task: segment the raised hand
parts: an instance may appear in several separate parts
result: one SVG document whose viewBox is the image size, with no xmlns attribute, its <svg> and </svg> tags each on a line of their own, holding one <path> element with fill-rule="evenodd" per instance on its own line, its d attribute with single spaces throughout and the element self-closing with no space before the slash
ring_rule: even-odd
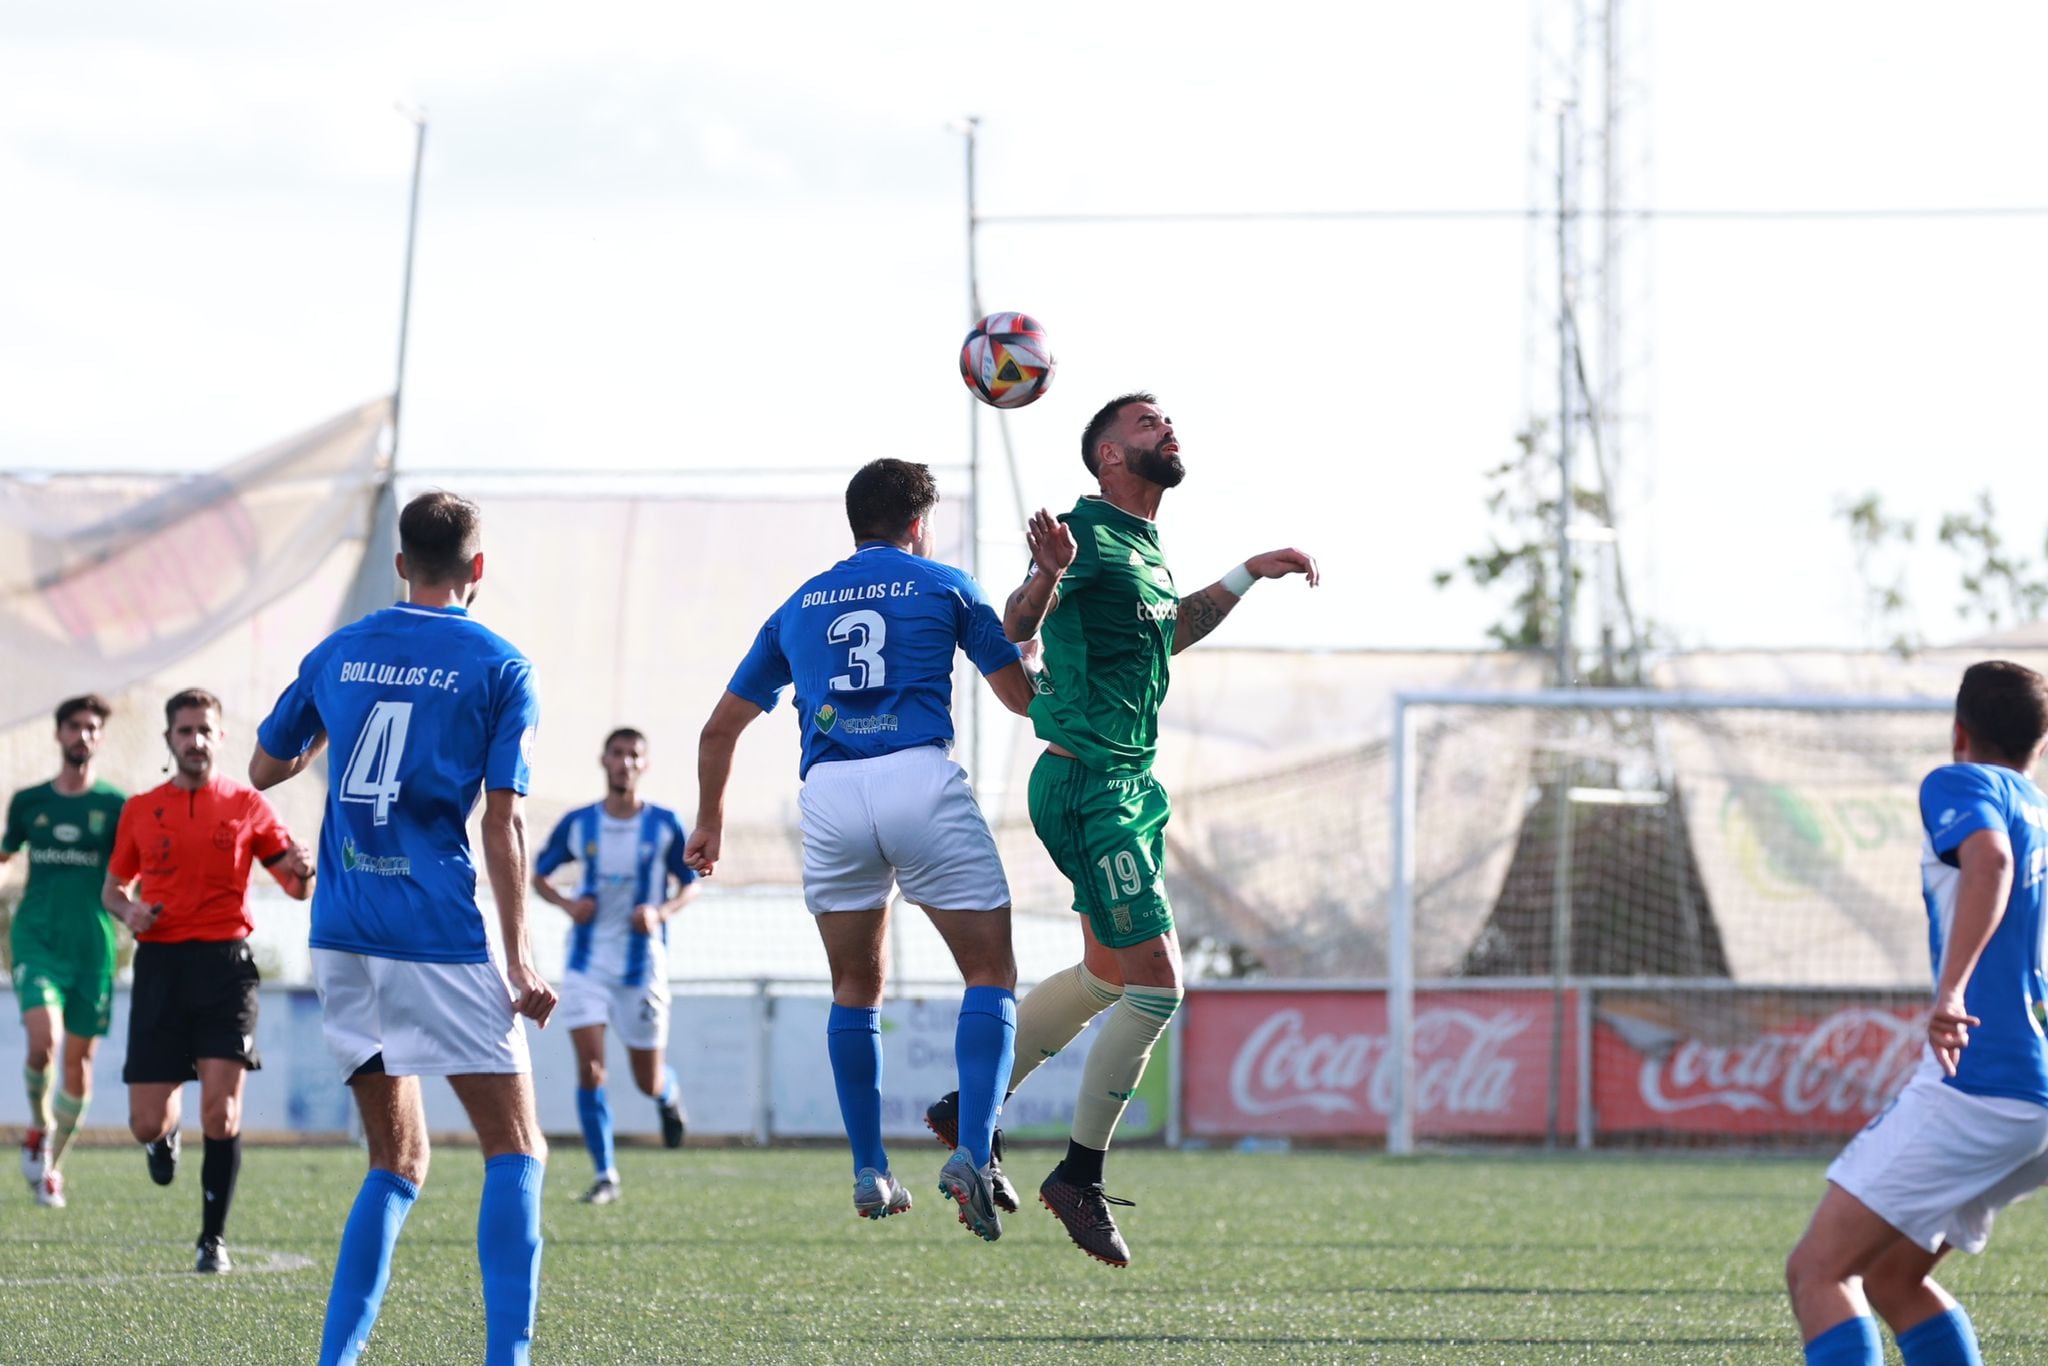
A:
<svg viewBox="0 0 2048 1366">
<path fill-rule="evenodd" d="M 1278 578 L 1297 573 L 1306 575 L 1310 587 L 1318 586 L 1320 581 L 1319 569 L 1314 558 L 1306 553 L 1294 548 L 1287 548 L 1256 555 L 1245 562 L 1245 569 L 1257 578 Z"/>
<path fill-rule="evenodd" d="M 1042 508 L 1031 516 L 1026 528 L 1026 541 L 1039 572 L 1056 578 L 1072 565 L 1077 554 L 1077 545 L 1071 528 L 1061 522 L 1048 510 Z"/>
</svg>

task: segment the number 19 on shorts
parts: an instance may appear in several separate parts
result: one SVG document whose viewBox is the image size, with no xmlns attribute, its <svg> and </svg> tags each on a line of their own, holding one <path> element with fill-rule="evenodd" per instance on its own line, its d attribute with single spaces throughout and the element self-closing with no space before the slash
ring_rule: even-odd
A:
<svg viewBox="0 0 2048 1366">
<path fill-rule="evenodd" d="M 414 704 L 402 701 L 380 701 L 375 704 L 361 730 L 346 765 L 338 794 L 341 801 L 372 805 L 374 825 L 387 825 L 391 806 L 398 798 L 401 790 L 400 767 Z"/>
<path fill-rule="evenodd" d="M 1135 856 L 1130 850 L 1117 852 L 1113 858 L 1107 854 L 1095 862 L 1107 882 L 1109 897 L 1114 898 L 1120 895 L 1127 897 L 1136 896 L 1143 888 L 1142 876 Z"/>
</svg>

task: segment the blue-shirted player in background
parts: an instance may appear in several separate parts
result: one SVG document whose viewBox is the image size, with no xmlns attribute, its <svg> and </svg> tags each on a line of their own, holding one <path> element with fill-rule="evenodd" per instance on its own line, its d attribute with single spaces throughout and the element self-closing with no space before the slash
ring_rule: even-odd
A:
<svg viewBox="0 0 2048 1366">
<path fill-rule="evenodd" d="M 911 1208 L 910 1195 L 892 1175 L 882 1139 L 880 1008 L 887 910 L 894 888 L 928 912 L 966 980 L 955 1045 L 961 1090 L 959 1142 L 941 1172 L 941 1191 L 960 1203 L 962 1222 L 985 1240 L 1000 1237 L 990 1143 L 1014 1051 L 1015 1003 L 1008 888 L 994 842 L 962 770 L 952 759 L 951 683 L 955 649 L 963 649 L 1007 707 L 1022 715 L 1032 694 L 1016 648 L 972 578 L 928 558 L 937 487 L 927 466 L 885 458 L 864 466 L 847 486 L 846 502 L 855 553 L 802 586 L 765 624 L 701 733 L 700 807 L 686 855 L 692 867 L 709 874 L 720 856 L 726 784 L 738 735 L 793 683 L 802 748 L 800 801 L 806 902 L 817 920 L 834 979 L 827 1046 L 855 1168 L 854 1205 L 862 1217 L 882 1218 Z"/>
<path fill-rule="evenodd" d="M 325 744 L 333 755 L 320 851 L 326 872 L 314 899 L 310 942 L 328 1044 L 360 1107 L 371 1166 L 343 1230 L 325 1322 L 320 1362 L 354 1362 L 374 1327 L 400 1229 L 427 1174 L 428 1143 L 419 1076 L 447 1076 L 477 1133 L 486 1166 L 477 1234 L 490 1363 L 525 1363 L 533 1330 L 541 1253 L 540 1203 L 545 1147 L 537 1122 L 522 1015 L 545 1025 L 556 997 L 535 968 L 525 917 L 528 864 L 522 809 L 537 708 L 530 663 L 515 648 L 465 614 L 483 572 L 478 509 L 452 494 L 434 491 L 412 500 L 400 515 L 397 572 L 408 584 L 408 600 L 336 631 L 311 652 L 259 731 L 250 778 L 263 789 L 301 772 Z M 482 789 L 484 862 L 498 913 L 504 960 L 501 968 L 488 945 L 466 827 Z"/>
<path fill-rule="evenodd" d="M 1898 1097 L 1849 1144 L 1828 1170 L 1829 1188 L 1787 1265 L 1788 1284 L 1809 1364 L 1875 1366 L 1884 1359 L 1872 1308 L 1893 1330 L 1906 1366 L 1973 1366 L 1981 1360 L 1969 1317 L 1930 1274 L 1951 1247 L 1981 1252 L 1997 1211 L 2048 1181 L 2048 980 L 2044 980 L 2044 893 L 2048 890 L 2048 798 L 2028 777 L 2048 742 L 2048 679 L 2015 663 L 1985 662 L 1966 670 L 1955 705 L 1952 764 L 1935 770 L 1922 782 L 1923 880 L 1936 982 L 1926 1059 Z"/>
<path fill-rule="evenodd" d="M 656 1102 L 665 1146 L 679 1149 L 685 1137 L 686 1124 L 677 1077 L 663 1060 L 669 1020 L 668 920 L 693 897 L 696 874 L 684 862 L 686 834 L 674 811 L 639 799 L 638 786 L 648 764 L 648 741 L 639 730 L 622 726 L 607 736 L 600 758 L 608 779 L 605 799 L 564 814 L 534 862 L 533 890 L 567 913 L 572 923 L 556 1021 L 570 1031 L 578 1066 L 577 1107 L 582 1130 L 597 1176 L 581 1200 L 606 1205 L 620 1198 L 611 1113 L 605 1087 L 605 1036 L 608 1021 L 625 1044 L 636 1086 Z M 571 861 L 581 864 L 576 894 L 566 896 L 550 885 L 549 876 Z"/>
</svg>

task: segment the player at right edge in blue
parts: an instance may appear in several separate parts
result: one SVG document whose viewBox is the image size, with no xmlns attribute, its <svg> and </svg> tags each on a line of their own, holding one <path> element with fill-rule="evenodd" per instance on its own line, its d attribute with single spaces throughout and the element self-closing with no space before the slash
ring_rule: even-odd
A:
<svg viewBox="0 0 2048 1366">
<path fill-rule="evenodd" d="M 1965 672 L 1955 704 L 1951 764 L 1932 771 L 1920 787 L 1923 884 L 1935 981 L 1925 1058 L 1897 1098 L 1852 1140 L 1828 1169 L 1829 1188 L 1787 1263 L 1787 1283 L 1809 1366 L 1879 1366 L 1883 1359 L 1877 1316 L 1891 1328 L 1906 1366 L 1975 1366 L 1983 1360 L 1967 1312 L 1931 1277 L 1935 1265 L 1953 1248 L 1981 1252 L 1997 1212 L 2048 1181 L 2048 979 L 2044 979 L 2044 891 L 2048 891 L 2048 797 L 2028 778 L 2048 741 L 2048 679 L 2015 663 L 1979 662 Z"/>
<path fill-rule="evenodd" d="M 940 1175 L 940 1191 L 959 1202 L 961 1223 L 988 1242 L 1000 1237 L 991 1138 L 1013 1061 L 1016 972 L 1010 930 L 1010 896 L 997 848 L 962 770 L 952 759 L 951 688 L 956 647 L 964 651 L 1003 703 L 1019 715 L 1027 713 L 1032 687 L 998 617 L 971 576 L 929 559 L 937 487 L 927 466 L 882 458 L 857 471 L 845 494 L 855 553 L 804 584 L 767 620 L 703 729 L 699 752 L 700 806 L 684 857 L 700 873 L 711 874 L 721 852 L 725 792 L 738 735 L 793 683 L 802 748 L 800 800 L 805 896 L 825 945 L 834 986 L 826 1043 L 855 1167 L 855 1213 L 875 1220 L 910 1209 L 910 1194 L 892 1174 L 881 1135 L 881 1007 L 887 914 L 894 890 L 925 910 L 961 967 L 965 988 L 955 1039 L 962 1100 L 958 1142 Z"/>
</svg>

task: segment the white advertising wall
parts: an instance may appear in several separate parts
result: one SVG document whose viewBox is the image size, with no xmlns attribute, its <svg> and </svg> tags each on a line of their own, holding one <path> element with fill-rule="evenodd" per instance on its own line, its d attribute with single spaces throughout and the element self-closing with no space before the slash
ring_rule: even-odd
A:
<svg viewBox="0 0 2048 1366">
<path fill-rule="evenodd" d="M 836 1138 L 842 1133 L 824 1040 L 829 997 L 813 993 L 785 994 L 754 983 L 729 988 L 694 988 L 674 1001 L 669 1044 L 694 1136 L 757 1141 Z M 265 987 L 257 1036 L 263 1067 L 247 1079 L 244 1130 L 253 1134 L 300 1134 L 323 1141 L 353 1132 L 351 1101 L 323 1042 L 318 997 L 308 988 Z M 959 989 L 892 1000 L 884 1006 L 884 1133 L 891 1138 L 929 1138 L 922 1119 L 926 1105 L 956 1086 L 952 1049 Z M 1019 1135 L 1062 1136 L 1070 1120 L 1082 1063 L 1095 1035 L 1092 1029 L 1040 1070 L 1005 1113 L 1005 1128 Z M 552 1135 L 577 1133 L 574 1055 L 566 1029 L 528 1027 L 542 1126 Z M 88 1129 L 119 1131 L 126 1123 L 126 1098 L 119 1076 L 126 1051 L 129 992 L 117 990 L 112 1032 L 99 1049 Z M 624 1051 L 609 1032 L 608 1092 L 618 1133 L 652 1137 L 660 1131 L 654 1106 L 634 1088 Z M 1166 1129 L 1170 1066 L 1155 1064 L 1120 1133 L 1126 1140 L 1158 1135 Z M 26 1039 L 12 993 L 0 993 L 0 1077 L 18 1077 Z M 429 1080 L 424 1087 L 430 1129 L 436 1133 L 464 1132 L 467 1121 L 448 1086 Z M 0 1125 L 24 1125 L 27 1102 L 18 1085 L 0 1085 Z M 184 1128 L 197 1131 L 197 1083 L 186 1088 Z"/>
</svg>

